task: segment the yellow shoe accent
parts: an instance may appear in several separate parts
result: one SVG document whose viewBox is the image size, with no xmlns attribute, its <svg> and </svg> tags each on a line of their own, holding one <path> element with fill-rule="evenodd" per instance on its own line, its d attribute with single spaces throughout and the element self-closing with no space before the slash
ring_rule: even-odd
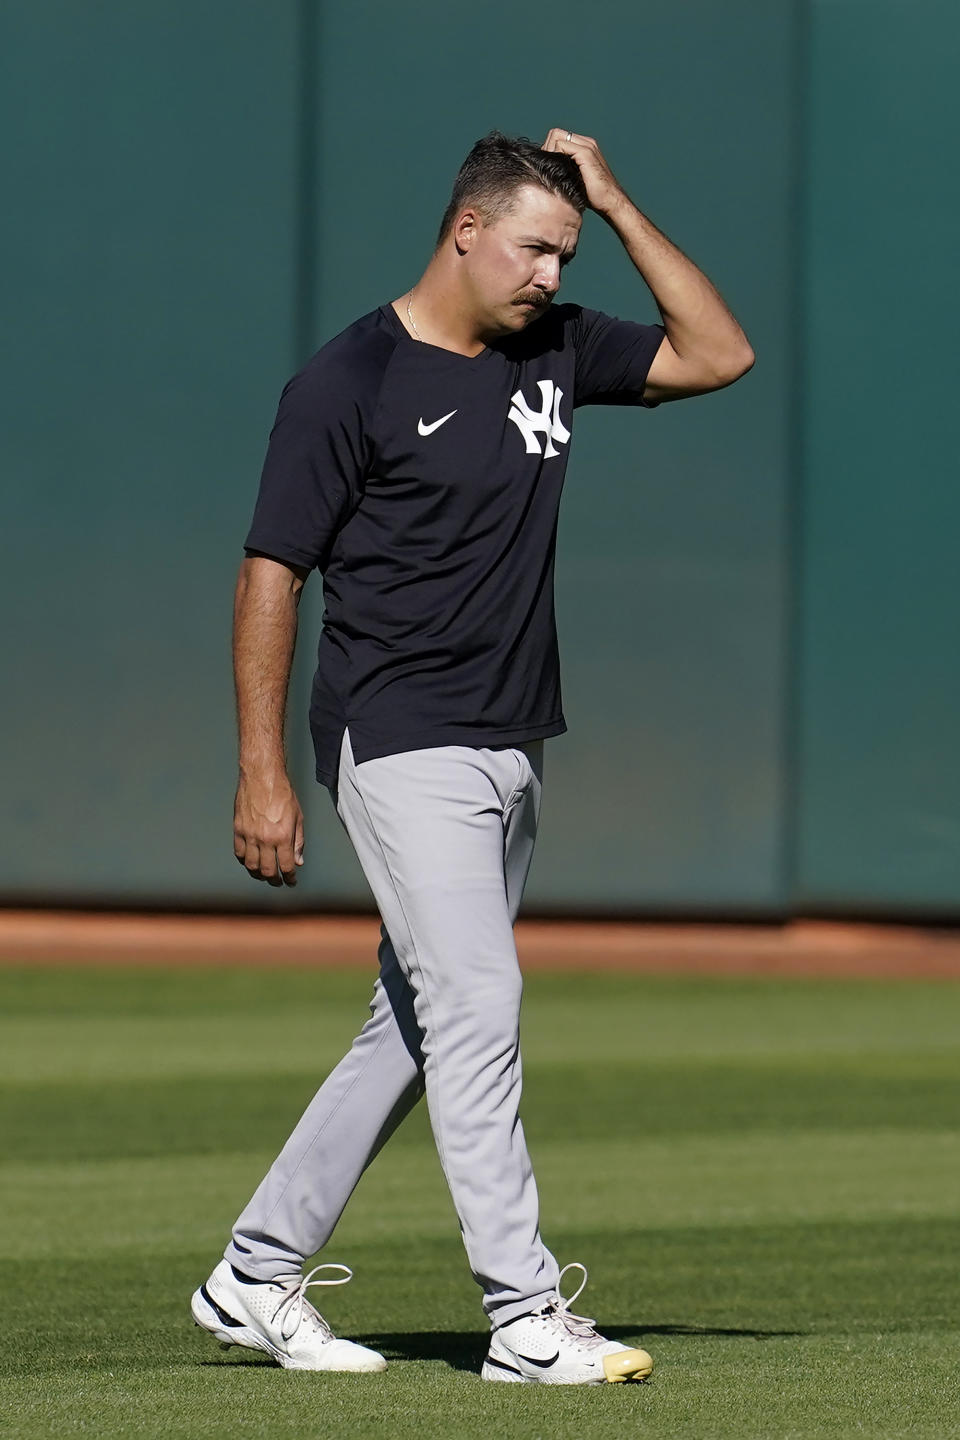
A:
<svg viewBox="0 0 960 1440">
<path fill-rule="evenodd" d="M 603 1357 L 603 1364 L 606 1380 L 611 1383 L 622 1382 L 630 1380 L 643 1381 L 650 1375 L 654 1367 L 653 1359 L 646 1350 L 638 1348 L 611 1353 Z"/>
</svg>

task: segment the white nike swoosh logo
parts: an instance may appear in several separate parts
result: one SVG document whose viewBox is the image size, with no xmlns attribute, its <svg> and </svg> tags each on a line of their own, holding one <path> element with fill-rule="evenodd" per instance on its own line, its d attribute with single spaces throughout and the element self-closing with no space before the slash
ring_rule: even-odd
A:
<svg viewBox="0 0 960 1440">
<path fill-rule="evenodd" d="M 421 436 L 427 436 L 435 431 L 454 415 L 458 412 L 454 410 L 445 415 L 431 424 L 425 424 L 423 418 L 421 417 L 418 424 L 418 431 Z"/>
</svg>

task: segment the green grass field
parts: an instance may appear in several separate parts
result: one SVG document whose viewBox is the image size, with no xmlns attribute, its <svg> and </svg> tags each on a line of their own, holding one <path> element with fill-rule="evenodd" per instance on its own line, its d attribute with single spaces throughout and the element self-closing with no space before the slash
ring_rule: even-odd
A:
<svg viewBox="0 0 960 1440">
<path fill-rule="evenodd" d="M 793 1440 L 816 1436 L 943 1438 L 960 1434 L 958 1359 L 960 1216 L 960 987 L 947 984 L 681 981 L 622 976 L 531 976 L 525 999 L 525 1124 L 540 1182 L 546 1239 L 562 1261 L 583 1260 L 591 1281 L 577 1306 L 616 1338 L 642 1338 L 658 1364 L 651 1384 L 588 1389 L 483 1385 L 476 1375 L 485 1348 L 482 1316 L 421 1108 L 367 1174 L 325 1258 L 350 1263 L 357 1277 L 320 1304 L 337 1330 L 382 1347 L 392 1363 L 384 1376 L 339 1377 L 282 1372 L 251 1351 L 222 1351 L 189 1320 L 188 1296 L 217 1260 L 232 1222 L 307 1099 L 363 1019 L 370 977 L 354 972 L 0 970 L 4 1344 L 0 1353 L 0 1431 L 4 1436 L 431 1437 L 620 1437 Z"/>
</svg>

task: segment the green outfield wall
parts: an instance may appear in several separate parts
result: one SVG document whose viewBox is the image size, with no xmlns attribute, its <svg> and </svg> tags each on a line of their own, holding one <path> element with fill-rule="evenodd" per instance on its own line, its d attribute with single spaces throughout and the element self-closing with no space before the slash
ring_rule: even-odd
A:
<svg viewBox="0 0 960 1440">
<path fill-rule="evenodd" d="M 588 11 L 561 0 L 548 13 L 496 1 L 468 11 L 430 0 L 399 6 L 338 0 L 149 0 L 136 4 L 14 0 L 0 13 L 7 223 L 0 230 L 7 300 L 0 394 L 6 661 L 4 782 L 8 819 L 0 894 L 9 903 L 64 901 L 299 908 L 366 903 L 366 887 L 324 792 L 314 785 L 304 704 L 320 612 L 318 579 L 306 587 L 291 717 L 290 754 L 308 820 L 308 863 L 295 896 L 251 884 L 232 859 L 233 724 L 228 649 L 230 594 L 276 400 L 286 378 L 327 336 L 412 284 L 428 255 L 455 170 L 472 140 L 492 127 L 539 136 L 556 123 L 596 135 L 633 198 L 714 278 L 753 340 L 759 363 L 735 389 L 650 413 L 580 411 L 561 521 L 558 598 L 568 735 L 549 744 L 542 835 L 528 893 L 533 907 L 615 913 L 960 913 L 960 777 L 951 744 L 960 727 L 954 536 L 960 517 L 947 351 L 957 299 L 950 266 L 960 210 L 948 184 L 960 13 L 947 4 L 854 0 L 686 0 L 671 6 L 601 0 Z M 564 296 L 647 321 L 654 304 L 611 233 L 591 215 Z"/>
<path fill-rule="evenodd" d="M 804 907 L 958 913 L 960 901 L 960 426 L 955 398 L 960 301 L 955 262 L 960 248 L 960 194 L 955 177 L 960 120 L 960 8 L 946 0 L 820 0 L 813 8 L 805 169 L 804 440 L 799 583 L 802 606 L 794 658 L 798 721 L 794 902 Z"/>
</svg>

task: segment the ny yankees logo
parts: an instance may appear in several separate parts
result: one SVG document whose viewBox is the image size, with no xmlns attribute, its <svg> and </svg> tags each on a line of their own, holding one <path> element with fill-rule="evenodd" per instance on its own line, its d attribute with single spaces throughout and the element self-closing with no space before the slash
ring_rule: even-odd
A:
<svg viewBox="0 0 960 1440">
<path fill-rule="evenodd" d="M 559 412 L 563 391 L 550 380 L 536 382 L 542 395 L 543 406 L 541 412 L 537 413 L 529 406 L 520 390 L 514 393 L 508 418 L 518 426 L 524 438 L 528 454 L 542 454 L 546 457 L 553 457 L 559 454 L 553 443 L 565 444 L 570 438 L 570 433 L 561 422 Z M 536 435 L 541 431 L 545 436 L 545 446 L 542 451 Z"/>
</svg>

